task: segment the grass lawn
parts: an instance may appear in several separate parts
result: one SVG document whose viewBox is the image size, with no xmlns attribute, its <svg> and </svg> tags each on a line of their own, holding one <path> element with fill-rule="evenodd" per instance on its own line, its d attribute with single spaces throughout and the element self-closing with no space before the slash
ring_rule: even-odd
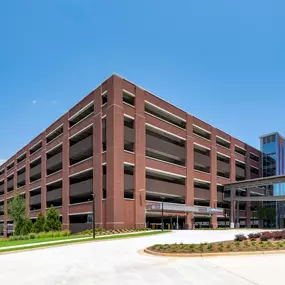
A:
<svg viewBox="0 0 285 285">
<path fill-rule="evenodd" d="M 8 240 L 0 239 L 0 248 L 10 246 L 22 245 L 27 244 L 32 244 L 42 242 L 56 241 L 79 238 L 84 236 L 65 236 L 63 237 L 56 237 L 40 238 L 25 240 Z"/>
<path fill-rule="evenodd" d="M 69 244 L 79 242 L 91 241 L 93 240 L 92 236 L 68 236 L 70 237 L 49 238 L 35 239 L 31 240 L 15 241 L 0 241 L 1 246 L 0 247 L 0 253 L 5 252 L 17 251 L 26 249 L 41 248 L 41 247 L 54 246 L 64 244 Z M 125 238 L 133 238 L 145 236 L 161 234 L 165 233 L 169 233 L 171 231 L 164 230 L 166 231 L 144 232 L 139 232 L 132 234 L 129 233 L 125 234 L 107 236 L 103 236 L 97 237 L 94 241 L 94 242 L 102 240 L 118 239 Z M 2 243 L 7 243 L 5 246 L 24 245 L 26 245 L 26 247 L 14 248 L 3 248 Z M 59 241 L 52 244 L 38 244 L 36 243 L 46 242 L 48 241 Z M 71 239 L 80 238 L 84 237 L 87 239 L 79 240 L 69 240 Z"/>
</svg>

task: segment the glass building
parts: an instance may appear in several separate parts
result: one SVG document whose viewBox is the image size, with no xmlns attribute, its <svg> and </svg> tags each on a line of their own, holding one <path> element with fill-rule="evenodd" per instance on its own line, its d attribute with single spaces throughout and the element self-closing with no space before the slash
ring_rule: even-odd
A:
<svg viewBox="0 0 285 285">
<path fill-rule="evenodd" d="M 275 176 L 280 175 L 284 175 L 285 173 L 284 145 L 285 138 L 281 136 L 278 132 L 269 134 L 260 137 L 260 149 L 262 153 L 262 163 L 263 177 Z M 276 220 L 265 220 L 264 227 L 275 227 L 284 228 L 284 221 L 285 215 L 284 207 L 285 201 L 278 202 L 264 202 L 263 205 L 269 208 L 275 208 L 276 212 Z M 275 184 L 268 187 L 268 192 L 275 196 L 285 196 L 285 184 L 283 183 L 281 184 Z"/>
</svg>

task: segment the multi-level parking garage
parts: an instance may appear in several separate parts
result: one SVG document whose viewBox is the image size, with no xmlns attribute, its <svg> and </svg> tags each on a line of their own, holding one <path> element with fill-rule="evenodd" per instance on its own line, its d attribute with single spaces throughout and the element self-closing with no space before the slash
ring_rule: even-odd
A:
<svg viewBox="0 0 285 285">
<path fill-rule="evenodd" d="M 55 206 L 61 216 L 63 228 L 75 231 L 92 226 L 92 201 L 95 196 L 96 226 L 109 228 L 132 227 L 154 226 L 160 223 L 160 216 L 155 212 L 145 211 L 147 204 L 165 203 L 190 206 L 217 208 L 221 207 L 229 210 L 228 202 L 223 201 L 222 189 L 221 185 L 261 176 L 261 155 L 258 150 L 246 144 L 155 96 L 143 89 L 114 74 L 92 92 L 0 167 L 0 223 L 4 224 L 4 230 L 10 221 L 7 215 L 7 203 L 17 191 L 25 197 L 28 213 L 33 220 L 41 211 L 44 215 L 51 205 Z M 175 219 L 180 227 L 207 226 L 211 224 L 216 227 L 226 222 L 225 214 L 214 213 L 210 215 L 203 211 L 196 213 L 165 213 L 165 223 L 172 227 Z M 250 203 L 239 202 L 240 224 L 249 226 L 254 216 Z"/>
</svg>

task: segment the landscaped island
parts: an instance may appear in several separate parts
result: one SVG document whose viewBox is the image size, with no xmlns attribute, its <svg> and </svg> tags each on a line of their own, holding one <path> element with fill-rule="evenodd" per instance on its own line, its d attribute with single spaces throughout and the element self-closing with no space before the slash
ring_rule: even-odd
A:
<svg viewBox="0 0 285 285">
<path fill-rule="evenodd" d="M 280 250 L 285 250 L 285 230 L 281 231 L 267 232 L 256 233 L 252 233 L 247 235 L 240 234 L 235 236 L 235 239 L 231 241 L 215 242 L 211 243 L 189 244 L 157 244 L 147 248 L 147 252 L 151 253 L 174 254 L 183 254 L 192 255 L 206 253 L 247 252 L 261 251 Z"/>
</svg>

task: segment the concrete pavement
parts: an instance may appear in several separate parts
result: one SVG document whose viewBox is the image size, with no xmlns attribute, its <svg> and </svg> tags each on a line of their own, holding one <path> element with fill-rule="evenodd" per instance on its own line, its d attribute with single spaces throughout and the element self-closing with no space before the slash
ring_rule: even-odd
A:
<svg viewBox="0 0 285 285">
<path fill-rule="evenodd" d="M 203 258 L 169 258 L 139 254 L 138 250 L 157 243 L 194 243 L 228 240 L 232 239 L 235 234 L 244 232 L 248 233 L 253 231 L 233 230 L 229 231 L 176 231 L 161 235 L 149 236 L 132 239 L 112 240 L 95 243 L 74 244 L 61 247 L 49 248 L 0 256 L 0 282 L 19 285 L 24 284 L 82 284 L 86 285 L 93 284 L 105 285 L 116 284 L 130 284 L 141 285 L 150 284 L 154 285 L 158 284 L 171 285 L 175 284 L 212 285 L 246 285 L 253 284 L 266 285 L 275 281 L 282 282 L 283 278 L 282 266 L 285 260 L 285 255 L 276 255 L 238 256 Z"/>
</svg>

